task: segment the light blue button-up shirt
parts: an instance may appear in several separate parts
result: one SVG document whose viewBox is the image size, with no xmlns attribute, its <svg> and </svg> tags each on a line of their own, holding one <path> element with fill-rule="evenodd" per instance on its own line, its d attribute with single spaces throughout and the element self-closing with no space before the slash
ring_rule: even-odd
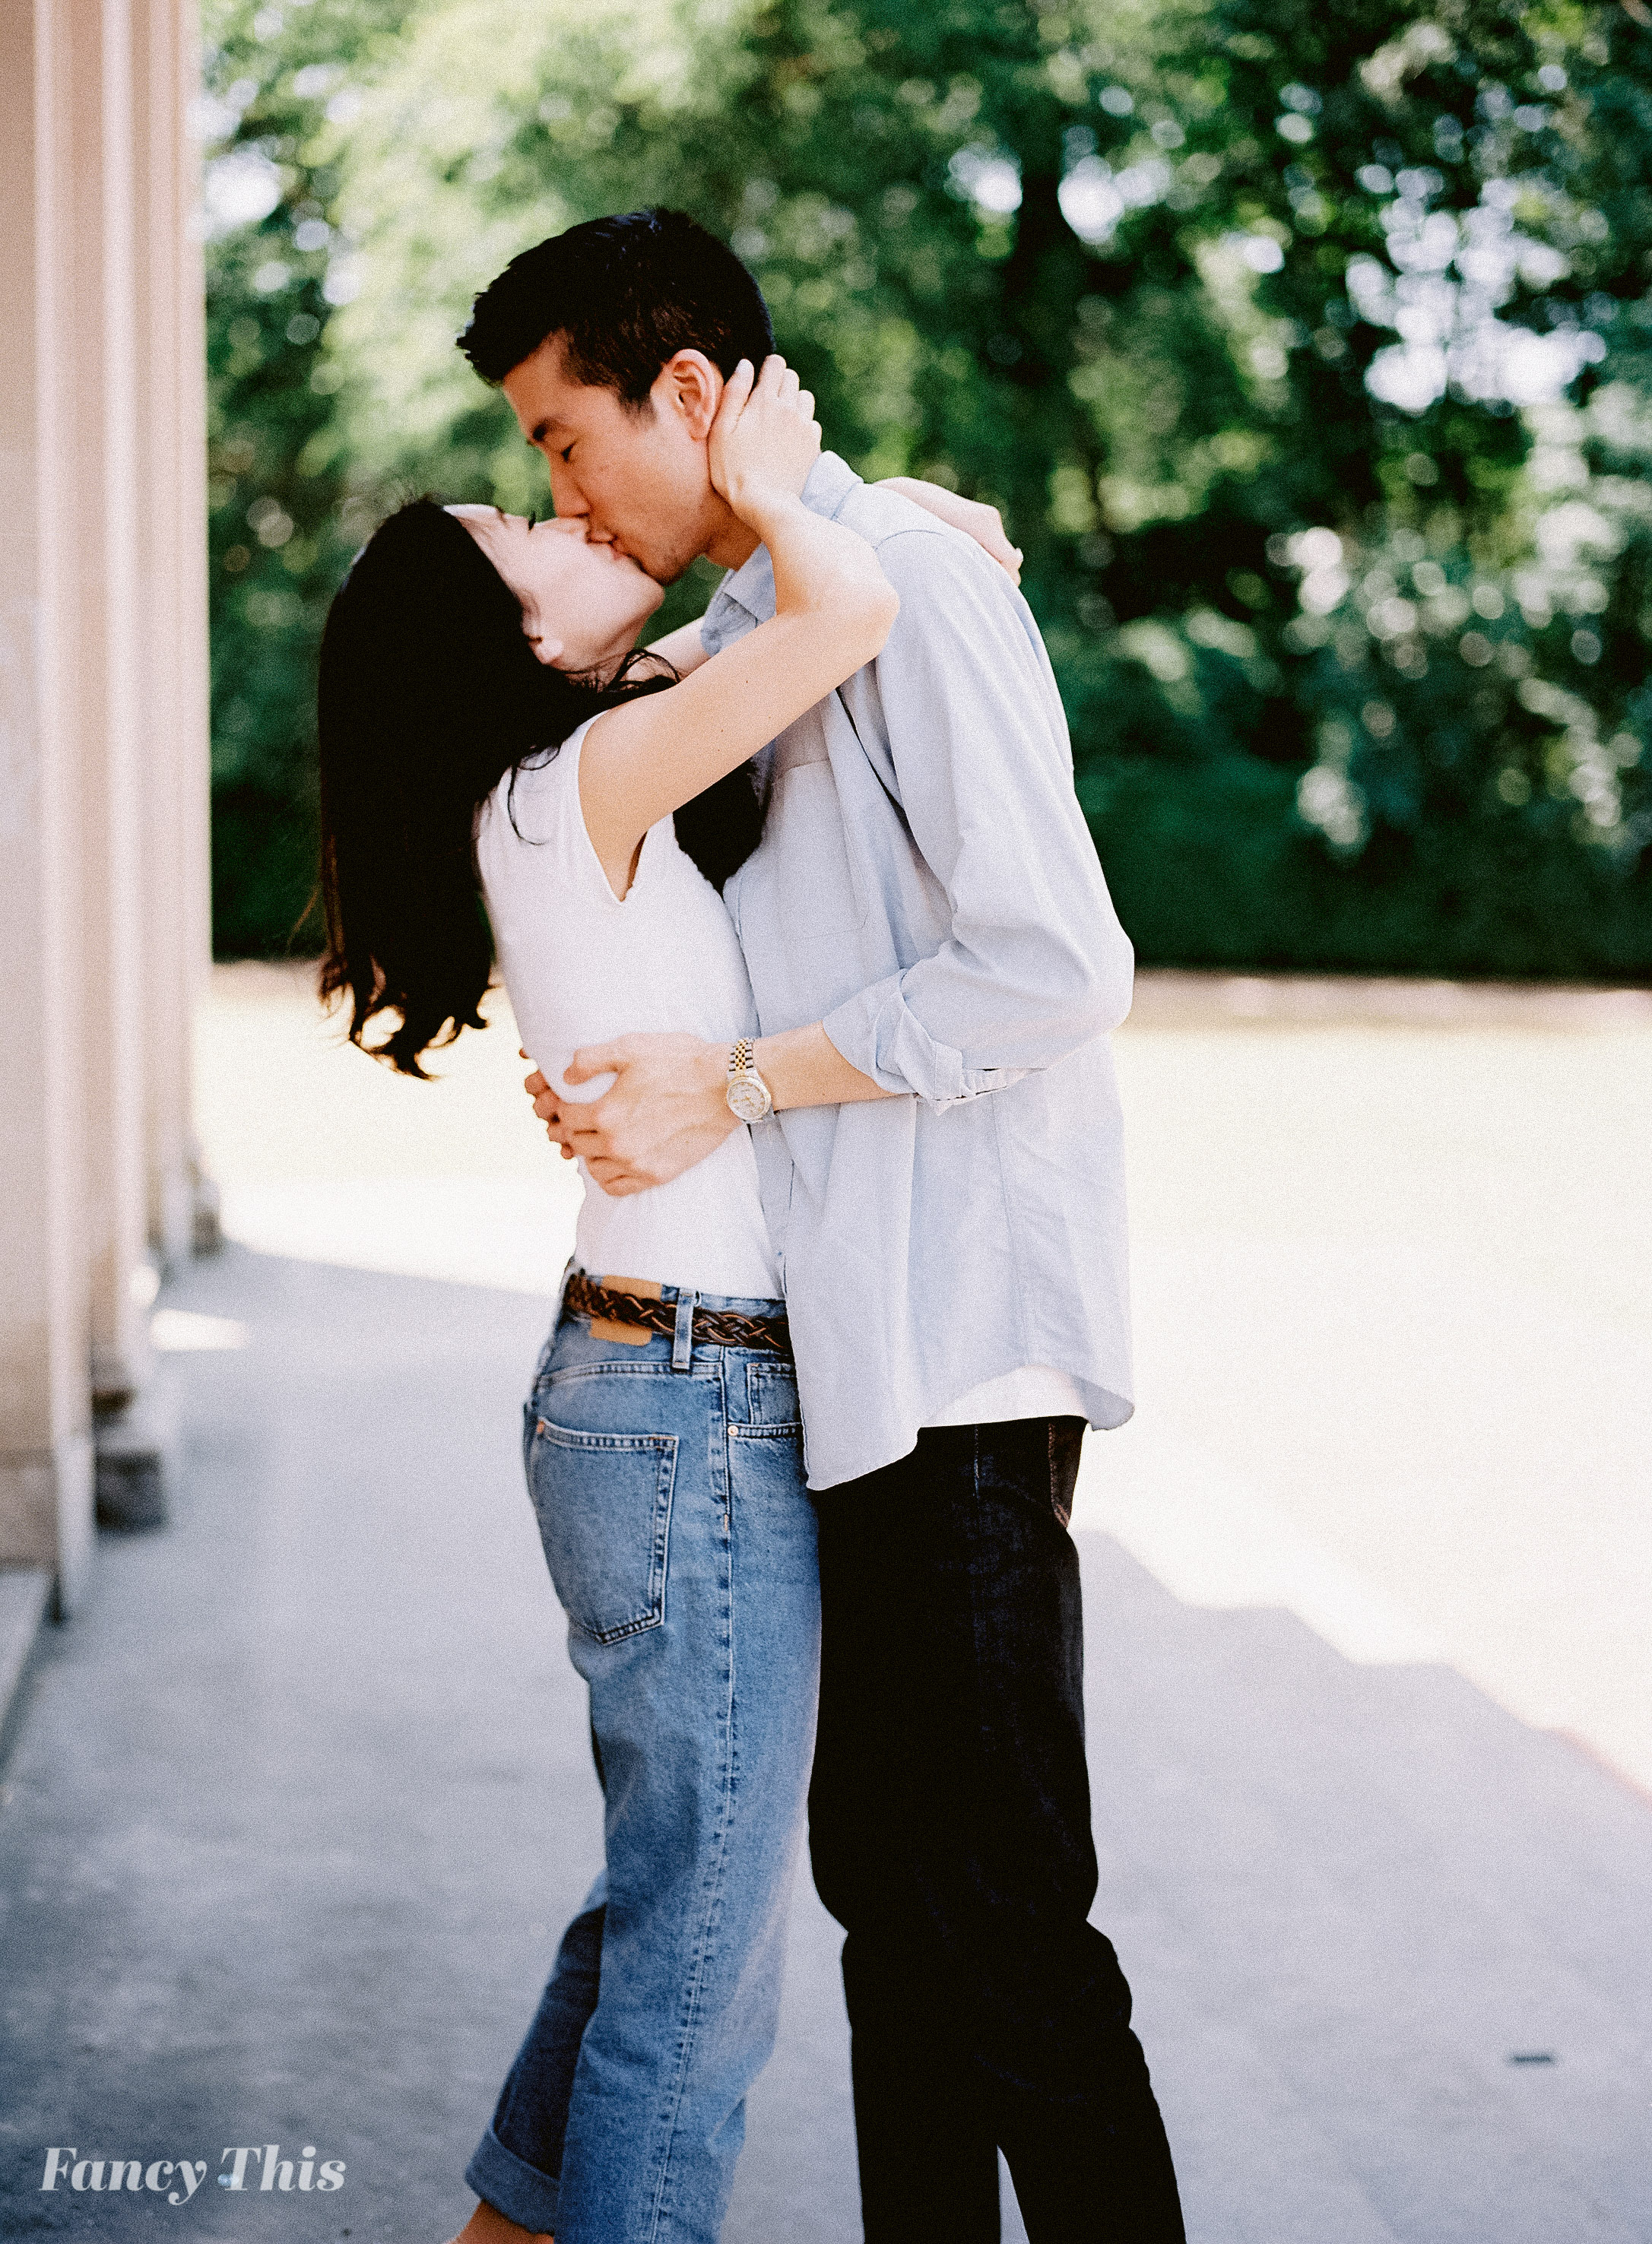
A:
<svg viewBox="0 0 1652 2244">
<path fill-rule="evenodd" d="M 781 1266 L 796 1357 L 810 1487 L 825 1490 L 906 1455 L 921 1429 L 978 1384 L 1024 1367 L 1045 1365 L 1073 1375 L 1097 1427 L 1121 1424 L 1132 1412 L 1121 1119 L 1108 1035 L 1129 1010 L 1134 966 L 1073 789 L 1070 739 L 1051 666 L 1027 603 L 976 544 L 823 454 L 809 475 L 804 503 L 868 537 L 902 604 L 884 652 L 769 745 L 756 765 L 767 807 L 762 842 L 727 889 L 766 1035 L 820 1020 L 843 1057 L 896 1097 L 884 1101 L 788 1111 L 755 1130 L 766 1214 Z M 701 626 L 713 654 L 775 612 L 772 564 L 762 547 L 718 589 Z"/>
</svg>

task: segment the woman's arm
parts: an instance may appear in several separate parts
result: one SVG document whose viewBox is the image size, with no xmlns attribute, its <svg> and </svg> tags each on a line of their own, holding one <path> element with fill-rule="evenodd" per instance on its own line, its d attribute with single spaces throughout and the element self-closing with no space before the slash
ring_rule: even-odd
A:
<svg viewBox="0 0 1652 2244">
<path fill-rule="evenodd" d="M 1019 585 L 1022 551 L 1010 544 L 999 509 L 985 502 L 974 501 L 931 483 L 903 476 L 884 478 L 874 488 L 890 490 L 908 499 L 943 522 L 966 533 Z"/>
<path fill-rule="evenodd" d="M 776 615 L 666 692 L 640 698 L 604 713 L 589 729 L 580 760 L 580 801 L 587 832 L 616 893 L 624 893 L 640 839 L 655 822 L 747 760 L 881 651 L 899 607 L 871 546 L 854 531 L 810 513 L 798 496 L 820 445 L 811 401 L 781 359 L 770 357 L 755 382 L 745 361 L 726 388 L 709 446 L 712 480 L 737 516 L 768 549 L 774 566 Z"/>
<path fill-rule="evenodd" d="M 1010 544 L 999 510 L 987 503 L 970 500 L 944 487 L 920 479 L 900 476 L 882 479 L 870 488 L 894 491 L 945 523 L 972 537 L 1019 586 L 1022 551 Z M 680 679 L 700 668 L 707 659 L 697 620 L 683 625 L 650 643 L 647 652 L 662 656 L 677 671 Z"/>
</svg>

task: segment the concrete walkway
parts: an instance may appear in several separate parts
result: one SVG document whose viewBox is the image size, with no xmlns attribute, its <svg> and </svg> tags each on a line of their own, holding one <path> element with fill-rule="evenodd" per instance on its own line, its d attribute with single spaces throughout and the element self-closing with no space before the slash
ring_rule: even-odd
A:
<svg viewBox="0 0 1652 2244">
<path fill-rule="evenodd" d="M 186 2233 L 199 2244 L 380 2238 L 438 2244 L 467 2209 L 460 2172 L 598 1848 L 598 1806 L 579 1702 L 520 1481 L 517 1411 L 545 1311 L 536 1297 L 282 1260 L 234 1247 L 166 1300 L 184 1329 L 244 1342 L 178 1355 L 189 1446 L 174 1524 L 155 1535 L 105 1543 L 88 1609 L 47 1640 L 0 1810 L 3 2049 L 0 2053 L 0 2233 L 114 2237 Z M 1534 1732 L 1438 1666 L 1353 1666 L 1290 1615 L 1180 1604 L 1104 1533 L 1084 1531 L 1102 1921 L 1121 1947 L 1178 2155 L 1195 2244 L 1556 2244 L 1652 2238 L 1647 2019 L 1652 2017 L 1652 1809 L 1563 1740 Z M 755 2099 L 728 2244 L 844 2244 L 856 2235 L 843 2018 L 829 1923 L 802 1892 L 782 2046 Z M 91 2158 L 206 2162 L 193 2200 L 38 2188 L 49 2146 Z M 330 2195 L 223 2191 L 226 2146 L 266 2145 L 344 2161 L 344 2187 Z"/>
</svg>

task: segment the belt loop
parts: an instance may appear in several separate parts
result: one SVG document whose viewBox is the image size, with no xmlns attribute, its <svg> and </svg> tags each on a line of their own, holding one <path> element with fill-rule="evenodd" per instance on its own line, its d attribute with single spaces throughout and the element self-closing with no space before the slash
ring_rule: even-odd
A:
<svg viewBox="0 0 1652 2244">
<path fill-rule="evenodd" d="M 693 1321 L 699 1297 L 696 1290 L 679 1290 L 676 1306 L 676 1315 L 672 1352 L 672 1368 L 674 1371 L 689 1371 L 692 1366 Z"/>
</svg>

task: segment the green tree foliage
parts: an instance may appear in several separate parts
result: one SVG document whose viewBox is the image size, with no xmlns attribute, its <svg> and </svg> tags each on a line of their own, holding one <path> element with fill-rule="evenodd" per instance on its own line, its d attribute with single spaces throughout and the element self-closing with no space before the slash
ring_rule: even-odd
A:
<svg viewBox="0 0 1652 2244">
<path fill-rule="evenodd" d="M 359 97 L 351 82 L 403 13 L 388 0 L 315 0 L 288 8 L 234 3 L 209 9 L 199 124 L 208 147 L 206 181 L 210 550 L 212 603 L 213 928 L 220 955 L 259 954 L 285 948 L 315 887 L 316 854 L 314 728 L 315 656 L 328 604 L 359 539 L 347 514 L 349 487 L 329 442 L 340 376 L 321 344 L 336 302 L 349 285 L 347 248 L 336 227 L 337 147 Z"/>
<path fill-rule="evenodd" d="M 1012 524 L 1072 715 L 1080 782 L 1123 915 L 1146 958 L 1524 973 L 1628 974 L 1652 965 L 1648 479 L 1652 35 L 1621 9 L 1383 0 L 433 0 L 396 25 L 344 0 L 252 17 L 213 60 L 220 102 L 258 79 L 219 156 L 275 166 L 281 202 L 214 247 L 215 493 L 234 476 L 219 534 L 220 943 L 268 942 L 304 859 L 305 676 L 321 602 L 374 512 L 408 488 L 543 504 L 542 470 L 450 346 L 473 292 L 516 248 L 587 215 L 656 199 L 688 207 L 727 235 L 756 271 L 835 443 L 866 474 L 922 471 L 997 500 Z"/>
</svg>

